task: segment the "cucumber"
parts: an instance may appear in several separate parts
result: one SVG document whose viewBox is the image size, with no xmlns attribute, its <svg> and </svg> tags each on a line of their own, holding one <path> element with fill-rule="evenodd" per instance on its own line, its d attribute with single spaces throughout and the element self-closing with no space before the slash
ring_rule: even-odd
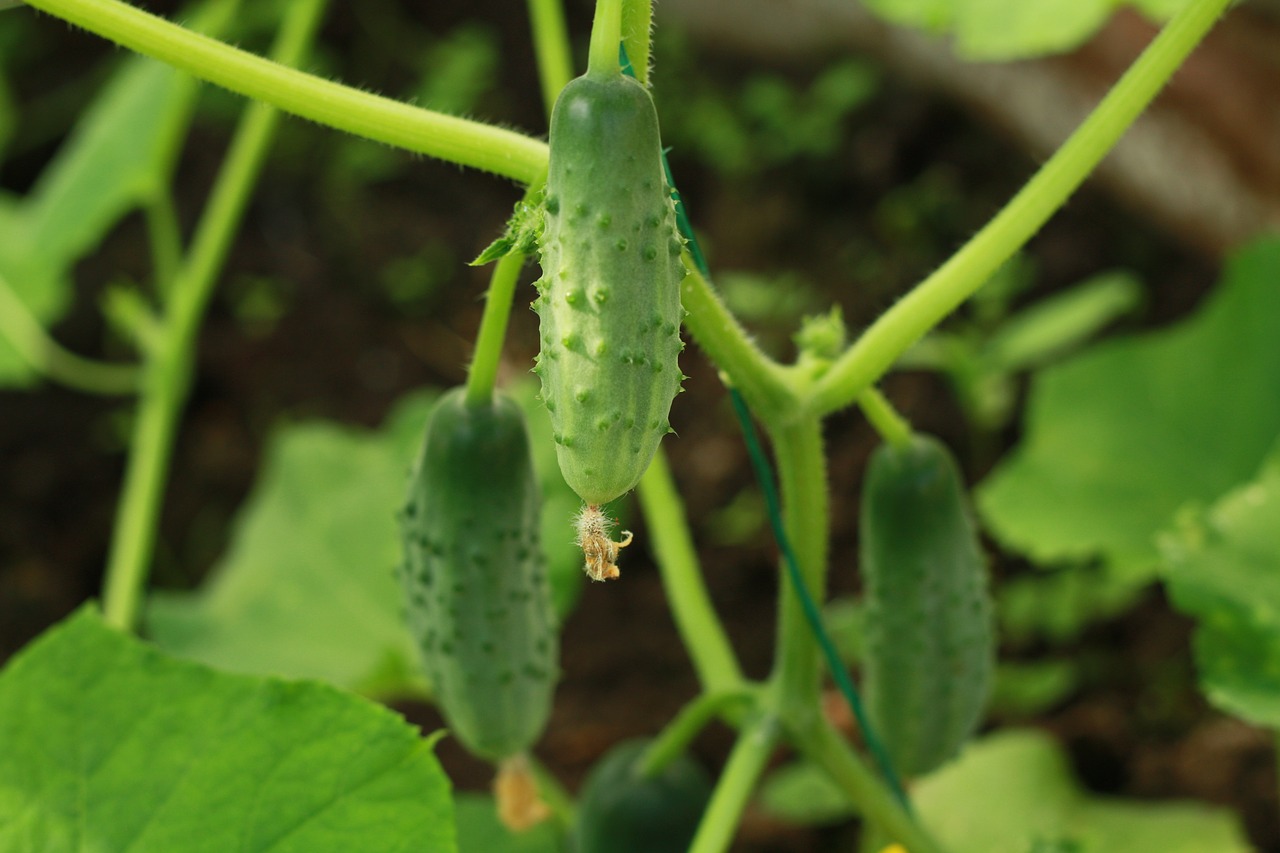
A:
<svg viewBox="0 0 1280 853">
<path fill-rule="evenodd" d="M 636 771 L 651 740 L 637 739 L 623 742 L 609 751 L 591 771 L 581 791 L 570 847 L 571 853 L 686 853 L 711 795 L 711 783 L 704 769 L 689 757 L 683 755 L 673 760 L 654 777 L 645 778 Z"/>
<path fill-rule="evenodd" d="M 662 165 L 657 115 L 650 95 L 637 81 L 619 74 L 588 74 L 567 84 L 553 108 L 550 132 L 550 161 L 539 250 L 542 273 L 533 307 L 539 313 L 541 346 L 535 370 L 542 380 L 542 397 L 551 417 L 559 464 L 566 481 L 589 507 L 605 504 L 632 489 L 643 475 L 669 425 L 670 407 L 680 388 L 680 285 L 685 273 L 672 200 Z"/>
<path fill-rule="evenodd" d="M 404 556 L 402 576 L 408 619 L 439 707 L 450 729 L 472 754 L 496 762 L 527 750 L 540 735 L 548 717 L 558 669 L 558 643 L 544 558 L 540 546 L 540 491 L 532 463 L 523 414 L 515 401 L 501 394 L 482 406 L 468 406 L 463 388 L 447 392 L 434 407 L 410 480 L 400 522 Z"/>
<path fill-rule="evenodd" d="M 980 721 L 990 688 L 995 658 L 995 635 L 987 568 L 968 506 L 960 474 L 947 448 L 933 437 L 916 435 L 906 447 L 881 446 L 873 454 L 864 482 L 860 521 L 860 555 L 866 605 L 865 626 L 864 690 L 869 717 L 899 772 L 907 776 L 923 775 L 953 757 Z"/>
</svg>

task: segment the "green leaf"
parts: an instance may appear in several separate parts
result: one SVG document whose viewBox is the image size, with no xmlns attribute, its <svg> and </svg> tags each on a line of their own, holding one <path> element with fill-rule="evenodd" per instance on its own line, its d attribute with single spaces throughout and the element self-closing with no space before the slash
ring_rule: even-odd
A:
<svg viewBox="0 0 1280 853">
<path fill-rule="evenodd" d="M 1109 341 L 1037 374 L 1028 401 L 1024 441 L 979 488 L 978 504 L 992 533 L 1006 545 L 1040 562 L 1075 561 L 1099 556 L 1122 577 L 1135 581 L 1148 578 L 1159 560 L 1153 535 L 1167 525 L 1177 509 L 1187 502 L 1209 503 L 1253 475 L 1280 429 L 1280 375 L 1280 312 L 1275 311 L 1275 282 L 1280 276 L 1280 240 L 1260 241 L 1237 254 L 1228 264 L 1222 283 L 1191 318 L 1164 330 Z"/>
<path fill-rule="evenodd" d="M 416 650 L 404 624 L 401 591 L 393 570 L 400 561 L 400 540 L 394 517 L 403 499 L 407 474 L 435 395 L 419 394 L 402 399 L 380 430 L 368 431 L 321 422 L 283 426 L 268 444 L 259 483 L 238 516 L 232 544 L 200 591 L 153 594 L 146 616 L 147 633 L 167 651 L 208 664 L 242 672 L 322 679 L 373 696 L 424 695 L 427 689 Z M 509 389 L 527 410 L 536 468 L 544 491 L 542 535 L 554 600 L 561 619 L 571 609 L 583 585 L 582 557 L 572 538 L 571 518 L 581 503 L 559 475 L 547 417 L 537 400 L 532 380 Z"/>
<path fill-rule="evenodd" d="M 1140 850 L 1164 853 L 1246 853 L 1250 850 L 1236 818 L 1221 809 L 1190 802 L 1141 802 L 1091 796 L 1073 780 L 1066 758 L 1051 737 L 1036 731 L 1007 731 L 971 744 L 957 761 L 919 782 L 913 789 L 913 802 L 923 823 L 932 830 L 950 853 L 1023 853 L 1039 842 L 1041 849 L 1071 849 L 1072 843 L 1083 853 L 1135 853 Z"/>
<path fill-rule="evenodd" d="M 1275 729 L 1280 727 L 1280 449 L 1271 456 L 1258 479 L 1226 496 L 1207 511 L 1184 516 L 1178 531 L 1161 539 L 1167 562 L 1165 579 L 1175 607 L 1197 618 L 1194 648 L 1202 688 L 1216 705 L 1247 720 Z"/>
<path fill-rule="evenodd" d="M 432 400 L 420 395 L 403 402 L 377 433 L 322 423 L 298 424 L 281 429 L 267 447 L 261 479 L 240 515 L 230 549 L 200 593 L 159 593 L 152 598 L 147 615 L 148 633 L 163 647 L 176 654 L 241 672 L 318 678 L 375 695 L 424 692 L 416 651 L 403 624 L 400 589 L 393 572 L 399 561 L 399 540 L 393 517 L 403 497 L 405 477 Z"/>
<path fill-rule="evenodd" d="M 764 811 L 785 821 L 806 826 L 836 824 L 853 817 L 856 811 L 846 795 L 821 768 L 806 761 L 797 761 L 778 768 L 766 777 L 760 791 L 760 804 Z"/>
<path fill-rule="evenodd" d="M 221 853 L 230 849 L 247 853 L 320 853 L 357 850 L 449 852 L 455 850 L 448 782 L 432 752 L 432 744 L 391 711 L 320 684 L 228 675 L 168 658 L 154 648 L 106 627 L 87 607 L 19 653 L 0 674 L 0 849 L 14 853 L 129 850 L 133 853 Z"/>
<path fill-rule="evenodd" d="M 491 796 L 471 793 L 459 793 L 455 799 L 458 849 L 459 853 L 559 853 L 563 848 L 560 837 L 552 823 L 545 821 L 526 831 L 517 834 L 506 828 L 498 819 L 494 800 Z"/>
<path fill-rule="evenodd" d="M 892 22 L 925 30 L 932 33 L 946 32 L 954 35 L 956 52 L 964 59 L 971 61 L 1007 61 L 1066 51 L 1083 43 L 1106 22 L 1116 7 L 1132 6 L 1158 20 L 1166 19 L 1186 4 L 1186 0 L 1022 0 L 1014 4 L 1002 0 L 863 0 L 871 11 Z"/>
</svg>

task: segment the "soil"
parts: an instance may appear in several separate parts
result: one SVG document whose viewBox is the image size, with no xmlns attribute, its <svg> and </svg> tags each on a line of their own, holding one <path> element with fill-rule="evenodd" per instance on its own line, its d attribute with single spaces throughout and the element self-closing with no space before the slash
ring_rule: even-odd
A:
<svg viewBox="0 0 1280 853">
<path fill-rule="evenodd" d="M 352 148 L 336 134 L 290 120 L 255 196 L 201 337 L 194 385 L 175 453 L 153 579 L 161 587 L 196 585 L 222 551 L 231 517 L 249 490 L 269 427 L 285 418 L 320 417 L 375 426 L 401 394 L 422 386 L 460 383 L 488 272 L 464 266 L 499 230 L 519 192 L 507 182 L 418 159 L 401 158 L 384 177 L 344 179 L 337 164 Z M 671 164 L 718 270 L 798 273 L 826 303 L 839 303 L 852 330 L 866 323 L 984 222 L 1033 170 L 1034 164 L 948 104 L 888 79 L 870 105 L 846 119 L 844 140 L 829 159 L 794 161 L 729 181 L 676 149 Z M 1196 692 L 1189 651 L 1190 626 L 1154 590 L 1124 616 L 1095 626 L 1062 652 L 1088 662 L 1082 686 L 1056 708 L 1017 723 L 1047 728 L 1064 742 L 1083 782 L 1098 792 L 1148 799 L 1193 798 L 1227 806 L 1241 814 L 1259 851 L 1280 852 L 1272 736 L 1212 711 Z M 97 593 L 120 481 L 127 403 L 42 386 L 0 394 L 0 660 Z M 607 747 L 626 737 L 653 734 L 697 689 L 651 560 L 641 547 L 629 551 L 620 583 L 589 586 L 565 629 L 563 669 L 555 713 L 538 753 L 572 790 Z M 1216 260 L 1191 254 L 1088 187 L 1031 243 L 1040 295 L 1117 265 L 1136 270 L 1148 285 L 1149 308 L 1134 325 L 1160 325 L 1186 312 L 1214 281 Z M 715 512 L 753 485 L 741 442 L 715 371 L 692 344 L 681 366 L 690 377 L 671 417 L 678 436 L 666 444 L 699 543 L 715 542 Z M 701 547 L 708 585 L 748 674 L 762 677 L 769 668 L 777 577 L 773 545 L 763 530 L 731 543 Z M 411 26 L 440 34 L 469 19 L 506 22 L 493 29 L 502 57 L 496 81 L 472 114 L 536 132 L 543 127 L 523 22 L 484 3 L 419 11 Z M 95 305 L 106 284 L 121 273 L 146 275 L 145 229 L 135 216 L 78 268 L 76 305 L 54 332 L 77 352 L 124 354 L 105 329 Z M 835 594 L 853 592 L 857 492 L 862 466 L 876 439 L 861 419 L 847 412 L 829 421 Z M 342 3 L 324 29 L 326 72 L 385 92 L 401 92 L 410 73 L 394 54 L 376 61 L 366 26 Z M 882 387 L 917 427 L 937 434 L 965 455 L 969 434 L 951 392 L 936 375 L 893 374 Z M 184 225 L 193 223 L 225 144 L 229 123 L 214 117 L 198 121 L 176 182 Z M 734 849 L 755 853 L 850 849 L 850 827 L 796 830 L 752 811 Z M 892 189 L 915 183 L 928 172 L 946 189 L 929 219 L 904 237 L 886 229 L 877 206 Z M 386 269 L 426 246 L 445 258 L 437 285 L 409 298 L 392 298 Z M 51 56 L 76 55 L 87 68 L 108 54 L 95 40 L 46 20 L 38 30 Z M 527 370 L 536 347 L 535 316 L 516 310 L 506 352 L 510 376 Z M 484 788 L 491 772 L 446 739 L 439 754 L 459 788 Z M 55 147 L 51 137 L 5 165 L 4 188 L 24 190 Z M 63 82 L 34 60 L 13 76 L 20 101 L 34 101 Z M 846 248 L 851 238 L 876 253 L 880 276 L 851 285 Z M 753 70 L 730 55 L 698 56 L 708 79 L 724 86 Z M 700 759 L 717 768 L 732 742 L 726 729 L 712 727 L 695 744 Z M 279 318 L 246 319 L 244 297 L 257 285 L 282 307 Z M 969 453 L 962 459 L 972 483 L 984 476 L 991 460 Z M 401 708 L 425 728 L 440 725 L 429 707 Z M 787 340 L 783 323 L 753 327 L 763 341 Z M 997 576 L 1011 577 L 1029 568 L 997 554 Z M 813 68 L 781 67 L 774 71 L 803 81 Z M 1004 448 L 1017 441 L 1016 426 L 999 437 Z"/>
</svg>

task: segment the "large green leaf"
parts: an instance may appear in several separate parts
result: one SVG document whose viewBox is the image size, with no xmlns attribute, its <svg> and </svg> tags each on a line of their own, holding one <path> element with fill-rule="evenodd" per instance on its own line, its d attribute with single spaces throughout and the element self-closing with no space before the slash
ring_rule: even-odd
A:
<svg viewBox="0 0 1280 853">
<path fill-rule="evenodd" d="M 1106 22 L 1115 8 L 1131 6 L 1152 17 L 1167 18 L 1183 6 L 1188 0 L 1023 0 L 1013 3 L 1002 0 L 863 0 L 871 10 L 890 21 L 935 32 L 951 33 L 954 37 L 956 52 L 964 59 L 974 61 L 1008 61 L 1070 50 L 1085 41 Z"/>
<path fill-rule="evenodd" d="M 200 593 L 157 593 L 147 611 L 147 631 L 160 645 L 176 654 L 242 672 L 321 678 L 344 687 L 379 694 L 422 690 L 417 654 L 402 621 L 401 591 L 393 572 L 400 559 L 395 514 L 403 497 L 406 474 L 431 403 L 430 397 L 417 396 L 401 404 L 381 431 L 371 432 L 325 423 L 296 424 L 280 430 L 268 447 L 259 484 L 242 511 L 230 550 Z"/>
<path fill-rule="evenodd" d="M 1165 579 L 1175 607 L 1197 618 L 1194 646 L 1201 684 L 1209 698 L 1220 707 L 1253 722 L 1280 729 L 1280 449 L 1270 457 L 1258 479 L 1228 495 L 1207 511 L 1182 517 L 1179 531 L 1161 539 L 1167 562 Z"/>
<path fill-rule="evenodd" d="M 88 607 L 20 652 L 0 674 L 0 847 L 8 853 L 56 853 L 82 851 L 149 853 L 267 853 L 344 853 L 355 850 L 448 853 L 455 849 L 448 781 L 432 753 L 432 743 L 389 710 L 321 684 L 222 674 L 196 664 L 169 659 L 156 649 L 108 628 Z"/>
<path fill-rule="evenodd" d="M 1276 308 L 1276 282 L 1280 277 L 1280 241 L 1271 239 L 1246 247 L 1231 260 L 1217 289 L 1192 317 L 1167 329 L 1108 342 L 1036 375 L 1030 394 L 1023 442 L 978 489 L 978 505 L 990 529 L 1003 543 L 1043 563 L 1100 557 L 1123 578 L 1147 579 L 1159 560 L 1154 536 L 1186 502 L 1209 503 L 1253 475 L 1280 430 L 1280 315 Z"/>
<path fill-rule="evenodd" d="M 393 518 L 404 496 L 405 483 L 434 395 L 418 394 L 402 400 L 381 430 L 367 431 L 320 422 L 284 426 L 268 445 L 260 481 L 239 515 L 231 548 L 199 592 L 154 594 L 147 612 L 147 632 L 163 647 L 176 654 L 241 672 L 318 678 L 374 696 L 422 694 L 426 688 L 416 651 L 404 625 L 401 591 L 393 570 L 400 561 L 400 538 Z M 572 539 L 571 516 L 580 503 L 559 474 L 547 419 L 527 382 L 511 389 L 528 413 L 535 463 L 544 491 L 542 534 L 549 561 L 549 577 L 558 613 L 563 617 L 576 599 L 583 582 L 582 558 Z"/>
</svg>

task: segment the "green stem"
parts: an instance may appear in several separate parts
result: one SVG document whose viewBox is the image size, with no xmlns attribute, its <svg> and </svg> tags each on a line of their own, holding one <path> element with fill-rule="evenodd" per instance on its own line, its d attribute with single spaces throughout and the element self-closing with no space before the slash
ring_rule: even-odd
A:
<svg viewBox="0 0 1280 853">
<path fill-rule="evenodd" d="M 595 13 L 591 34 L 588 61 L 588 72 L 595 75 L 616 75 L 620 73 L 619 58 L 619 45 L 621 41 L 622 0 L 596 0 Z"/>
<path fill-rule="evenodd" d="M 687 312 L 683 322 L 697 342 L 719 369 L 727 373 L 757 416 L 766 421 L 785 418 L 798 410 L 801 397 L 792 376 L 793 371 L 774 362 L 755 345 L 686 252 L 684 256 L 687 274 L 681 285 L 682 306 Z"/>
<path fill-rule="evenodd" d="M 752 791 L 777 743 L 780 726 L 775 718 L 762 716 L 745 726 L 740 733 L 716 786 L 688 853 L 719 853 L 729 849 Z"/>
<path fill-rule="evenodd" d="M 412 106 L 320 78 L 246 52 L 194 32 L 116 0 L 29 0 L 29 5 L 233 91 L 273 105 L 285 111 L 357 135 L 530 184 L 546 167 L 546 144 L 516 132 Z"/>
<path fill-rule="evenodd" d="M 145 204 L 144 210 L 152 256 L 153 278 L 158 297 L 163 300 L 169 295 L 161 289 L 173 284 L 179 270 L 182 256 L 182 242 L 178 219 L 172 195 L 167 189 L 163 188 Z"/>
<path fill-rule="evenodd" d="M 891 838 L 902 844 L 912 853 L 943 853 L 943 849 L 882 784 L 827 720 L 819 719 L 816 724 L 798 726 L 787 724 L 787 735 L 808 760 L 820 767 L 842 788 L 864 817 Z"/>
<path fill-rule="evenodd" d="M 635 78 L 643 85 L 648 87 L 651 58 L 652 0 L 623 0 L 621 31 L 622 41 Z"/>
<path fill-rule="evenodd" d="M 195 342 L 204 310 L 276 128 L 280 114 L 266 104 L 250 104 L 240 122 L 193 239 L 191 251 L 173 288 L 161 342 L 151 355 L 136 423 L 107 567 L 104 594 L 104 615 L 108 623 L 128 631 L 134 627 L 154 548 L 160 505 L 181 409 L 186 398 Z M 300 0 L 290 5 L 272 53 L 282 62 L 299 62 L 318 25 L 326 0 Z"/>
<path fill-rule="evenodd" d="M 676 717 L 667 724 L 660 735 L 653 741 L 645 752 L 639 767 L 639 774 L 644 777 L 655 777 L 673 760 L 685 752 L 692 741 L 710 722 L 730 709 L 748 702 L 754 694 L 749 691 L 732 692 L 704 692 L 685 706 Z"/>
<path fill-rule="evenodd" d="M 912 434 L 910 423 L 897 412 L 889 401 L 878 389 L 869 388 L 858 398 L 857 403 L 872 426 L 883 440 L 896 447 L 905 447 L 910 441 Z"/>
<path fill-rule="evenodd" d="M 704 690 L 711 692 L 730 692 L 741 688 L 743 676 L 732 646 L 717 616 L 704 583 L 681 500 L 664 453 L 660 447 L 639 485 L 638 496 L 646 521 L 664 587 L 677 629 L 690 656 Z"/>
<path fill-rule="evenodd" d="M 5 279 L 0 275 L 0 338 L 7 339 L 15 352 L 38 373 L 77 390 L 106 395 L 130 394 L 138 390 L 140 382 L 140 369 L 135 365 L 105 363 L 80 356 L 66 349 L 50 336 Z"/>
<path fill-rule="evenodd" d="M 838 410 L 857 398 L 892 366 L 897 357 L 978 289 L 1002 263 L 1026 243 L 1067 200 L 1153 98 L 1232 0 L 1201 0 L 1184 8 L 1162 31 L 1077 130 L 995 218 L 934 273 L 878 318 L 818 382 L 812 398 L 812 407 L 823 414 Z"/>
<path fill-rule="evenodd" d="M 566 24 L 560 0 L 528 0 L 534 48 L 545 108 L 549 116 L 561 89 L 573 76 L 573 65 Z"/>
<path fill-rule="evenodd" d="M 816 605 L 820 607 L 825 599 L 829 530 L 827 480 L 820 418 L 811 415 L 780 427 L 765 422 L 774 445 L 785 530 L 801 576 Z M 820 661 L 816 642 L 805 616 L 803 604 L 786 575 L 784 566 L 780 591 L 776 656 L 771 682 L 774 705 L 790 725 L 802 725 L 804 721 L 819 716 Z"/>
</svg>

